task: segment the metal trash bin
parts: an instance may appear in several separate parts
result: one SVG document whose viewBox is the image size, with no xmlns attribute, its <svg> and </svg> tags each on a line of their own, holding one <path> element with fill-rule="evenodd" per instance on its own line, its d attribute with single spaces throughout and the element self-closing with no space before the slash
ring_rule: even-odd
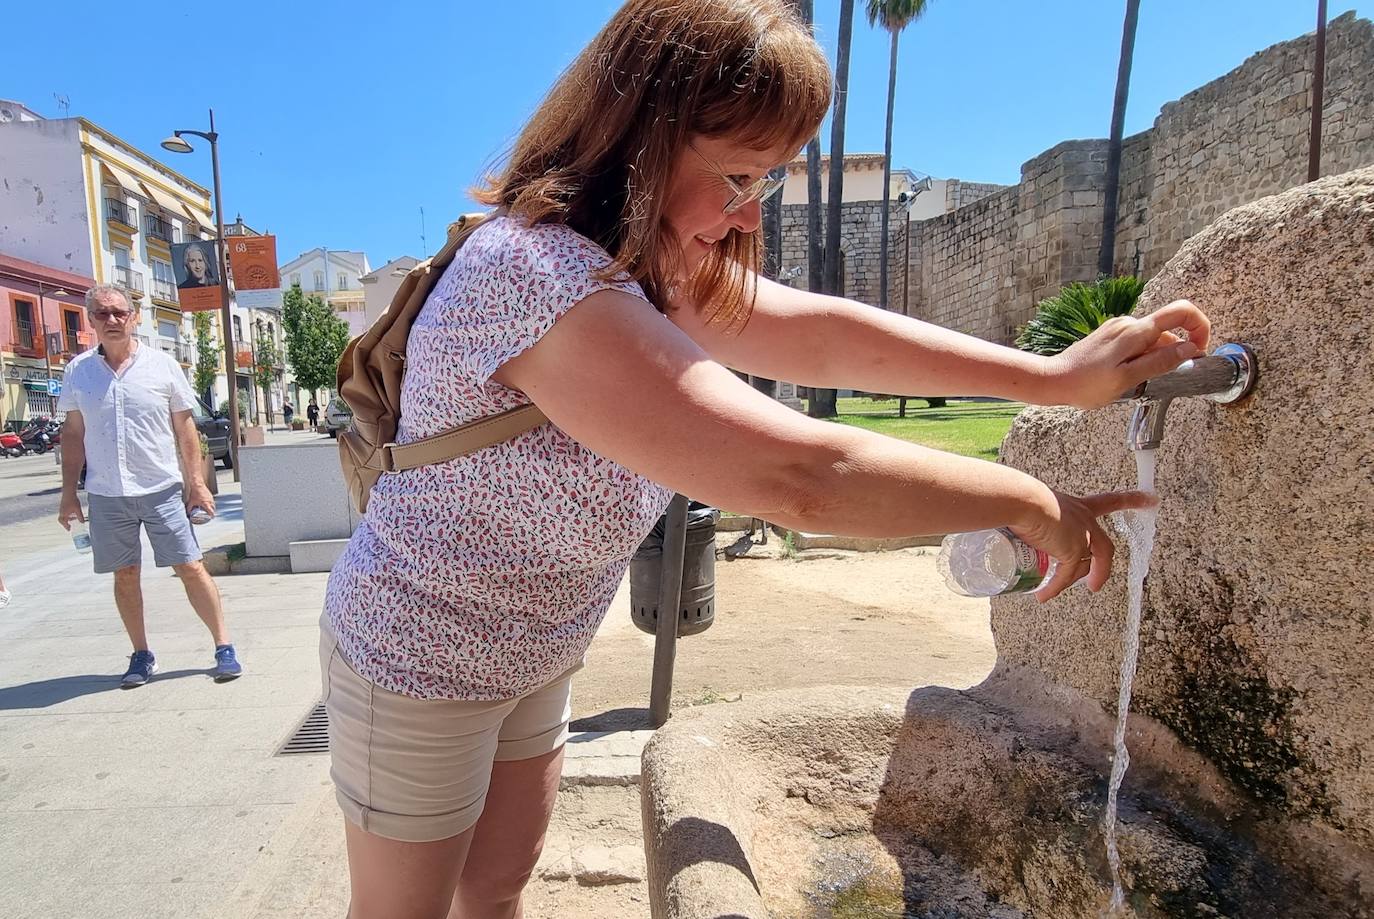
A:
<svg viewBox="0 0 1374 919">
<path fill-rule="evenodd" d="M 708 628 L 714 620 L 715 556 L 715 528 L 721 514 L 718 509 L 693 501 L 688 507 L 682 586 L 677 633 L 679 637 L 696 634 Z M 633 557 L 630 568 L 631 584 L 631 613 L 634 624 L 646 633 L 656 634 L 662 566 L 663 543 L 667 517 L 665 513 L 641 544 Z"/>
</svg>

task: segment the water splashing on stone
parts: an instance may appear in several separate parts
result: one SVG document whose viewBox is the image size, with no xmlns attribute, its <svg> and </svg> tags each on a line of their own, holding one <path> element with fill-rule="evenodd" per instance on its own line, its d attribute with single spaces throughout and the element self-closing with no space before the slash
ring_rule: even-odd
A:
<svg viewBox="0 0 1374 919">
<path fill-rule="evenodd" d="M 1129 544 L 1128 611 L 1123 636 L 1124 650 L 1120 670 L 1117 720 L 1114 735 L 1114 751 L 1103 827 L 1113 885 L 1111 899 L 1106 910 L 1108 916 L 1120 915 L 1124 909 L 1124 890 L 1121 878 L 1121 862 L 1117 842 L 1118 791 L 1130 762 L 1125 737 L 1133 683 L 1138 661 L 1139 639 L 1144 583 L 1147 575 L 1156 532 L 1157 510 L 1152 509 L 1123 513 L 1124 527 Z M 1136 451 L 1138 489 L 1149 492 L 1155 492 L 1156 450 Z"/>
</svg>

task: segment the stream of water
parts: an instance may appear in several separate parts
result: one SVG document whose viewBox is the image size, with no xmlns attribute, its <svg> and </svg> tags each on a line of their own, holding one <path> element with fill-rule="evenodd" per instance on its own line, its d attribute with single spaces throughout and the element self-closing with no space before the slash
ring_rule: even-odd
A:
<svg viewBox="0 0 1374 919">
<path fill-rule="evenodd" d="M 1124 891 L 1121 879 L 1121 864 L 1117 841 L 1118 792 L 1130 761 L 1125 739 L 1133 682 L 1137 667 L 1143 590 L 1156 533 L 1157 511 L 1153 509 L 1123 513 L 1126 535 L 1129 543 L 1128 610 L 1123 636 L 1124 651 L 1120 668 L 1117 722 L 1114 735 L 1114 748 L 1106 809 L 1103 824 L 1113 889 L 1106 916 L 1120 915 L 1124 908 Z M 1138 489 L 1149 492 L 1155 492 L 1156 450 L 1136 451 Z"/>
</svg>

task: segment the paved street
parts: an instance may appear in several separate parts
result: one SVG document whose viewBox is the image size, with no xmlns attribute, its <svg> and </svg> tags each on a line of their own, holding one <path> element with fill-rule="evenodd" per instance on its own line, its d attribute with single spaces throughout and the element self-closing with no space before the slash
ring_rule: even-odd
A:
<svg viewBox="0 0 1374 919">
<path fill-rule="evenodd" d="M 62 477 L 52 453 L 41 456 L 30 455 L 18 458 L 0 458 L 0 529 L 49 515 L 55 518 Z"/>
<path fill-rule="evenodd" d="M 154 568 L 145 540 L 143 581 L 148 631 L 161 670 L 148 686 L 126 691 L 116 685 L 131 652 L 111 599 L 112 576 L 92 574 L 90 556 L 78 554 L 55 519 L 59 479 L 51 456 L 0 462 L 0 504 L 37 514 L 0 530 L 0 565 L 15 600 L 0 616 L 0 917 L 7 919 L 222 919 L 309 919 L 346 913 L 347 883 L 341 824 L 324 754 L 275 755 L 319 699 L 317 641 L 326 574 L 237 576 L 218 578 L 230 626 L 246 675 L 225 685 L 213 683 L 211 642 L 171 572 Z M 582 735 L 571 747 L 564 781 L 600 786 L 637 777 L 642 737 Z M 221 470 L 218 519 L 196 530 L 205 547 L 242 541 L 240 487 Z M 545 860 L 556 861 L 600 841 L 597 829 L 551 831 Z M 530 917 L 565 916 L 557 886 L 531 892 Z M 306 443 L 317 436 L 279 432 L 269 442 Z M 641 903 L 629 900 L 614 915 L 643 915 Z M 642 884 L 627 887 L 622 897 L 640 896 Z"/>
</svg>

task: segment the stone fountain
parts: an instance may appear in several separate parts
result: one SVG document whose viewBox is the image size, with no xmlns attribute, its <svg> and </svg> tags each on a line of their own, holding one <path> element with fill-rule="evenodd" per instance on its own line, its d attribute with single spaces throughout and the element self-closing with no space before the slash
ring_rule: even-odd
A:
<svg viewBox="0 0 1374 919">
<path fill-rule="evenodd" d="M 1255 397 L 1233 407 L 1182 399 L 1171 408 L 1158 456 L 1159 532 L 1145 593 L 1139 667 L 1129 728 L 1131 766 L 1122 789 L 1119 837 L 1129 914 L 1150 917 L 1374 917 L 1374 219 L 1374 168 L 1318 181 L 1233 210 L 1189 241 L 1144 291 L 1143 313 L 1185 296 L 1206 307 L 1220 341 L 1245 341 L 1258 353 L 1262 376 Z M 1098 917 L 1111 889 L 1101 830 L 1126 609 L 1124 546 L 1119 545 L 1116 576 L 1100 595 L 1077 589 L 1043 608 L 1025 597 L 1000 598 L 991 605 L 999 661 L 989 679 L 971 690 L 830 688 L 754 695 L 739 704 L 700 707 L 675 717 L 644 750 L 643 802 L 653 915 L 657 918 L 878 917 Z M 1003 446 L 1002 460 L 1066 490 L 1084 493 L 1128 486 L 1136 473 L 1125 443 L 1126 408 L 1096 412 L 1043 408 L 1022 413 Z"/>
</svg>

